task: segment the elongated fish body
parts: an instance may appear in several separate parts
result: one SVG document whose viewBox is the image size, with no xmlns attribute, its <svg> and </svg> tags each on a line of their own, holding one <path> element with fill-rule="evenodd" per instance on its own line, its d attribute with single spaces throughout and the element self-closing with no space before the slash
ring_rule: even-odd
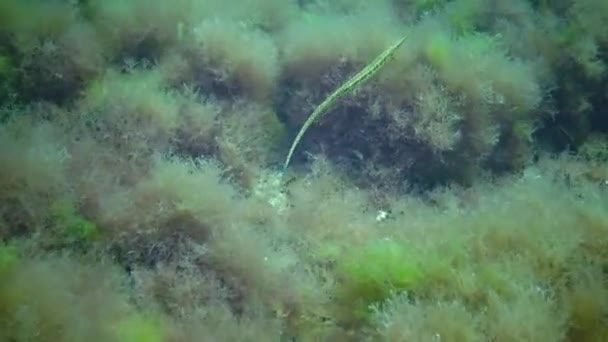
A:
<svg viewBox="0 0 608 342">
<path fill-rule="evenodd" d="M 300 130 L 293 141 L 283 166 L 284 170 L 288 168 L 290 161 L 297 146 L 308 129 L 334 104 L 344 95 L 352 91 L 356 87 L 370 78 L 387 63 L 394 54 L 397 49 L 404 43 L 406 37 L 402 37 L 401 39 L 384 51 L 365 67 L 337 89 L 322 102 L 313 112 L 304 123 Z"/>
</svg>

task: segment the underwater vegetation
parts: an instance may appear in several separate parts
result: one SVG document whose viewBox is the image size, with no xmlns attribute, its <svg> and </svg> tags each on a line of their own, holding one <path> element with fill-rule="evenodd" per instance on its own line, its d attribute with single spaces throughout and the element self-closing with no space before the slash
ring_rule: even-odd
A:
<svg viewBox="0 0 608 342">
<path fill-rule="evenodd" d="M 108 341 L 131 342 L 243 341 L 608 341 L 608 25 L 608 2 L 596 0 L 331 0 L 172 0 L 4 0 L 0 2 L 0 341 Z"/>
</svg>

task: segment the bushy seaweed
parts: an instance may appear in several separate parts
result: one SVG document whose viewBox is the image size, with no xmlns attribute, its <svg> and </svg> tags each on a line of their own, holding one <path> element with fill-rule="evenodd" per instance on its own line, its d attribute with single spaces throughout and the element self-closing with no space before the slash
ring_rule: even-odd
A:
<svg viewBox="0 0 608 342">
<path fill-rule="evenodd" d="M 146 0 L 0 0 L 0 341 L 372 341 L 608 341 L 608 144 L 607 101 L 608 2 L 592 0 L 533 1 L 517 0 L 308 0 L 304 1 Z"/>
</svg>

